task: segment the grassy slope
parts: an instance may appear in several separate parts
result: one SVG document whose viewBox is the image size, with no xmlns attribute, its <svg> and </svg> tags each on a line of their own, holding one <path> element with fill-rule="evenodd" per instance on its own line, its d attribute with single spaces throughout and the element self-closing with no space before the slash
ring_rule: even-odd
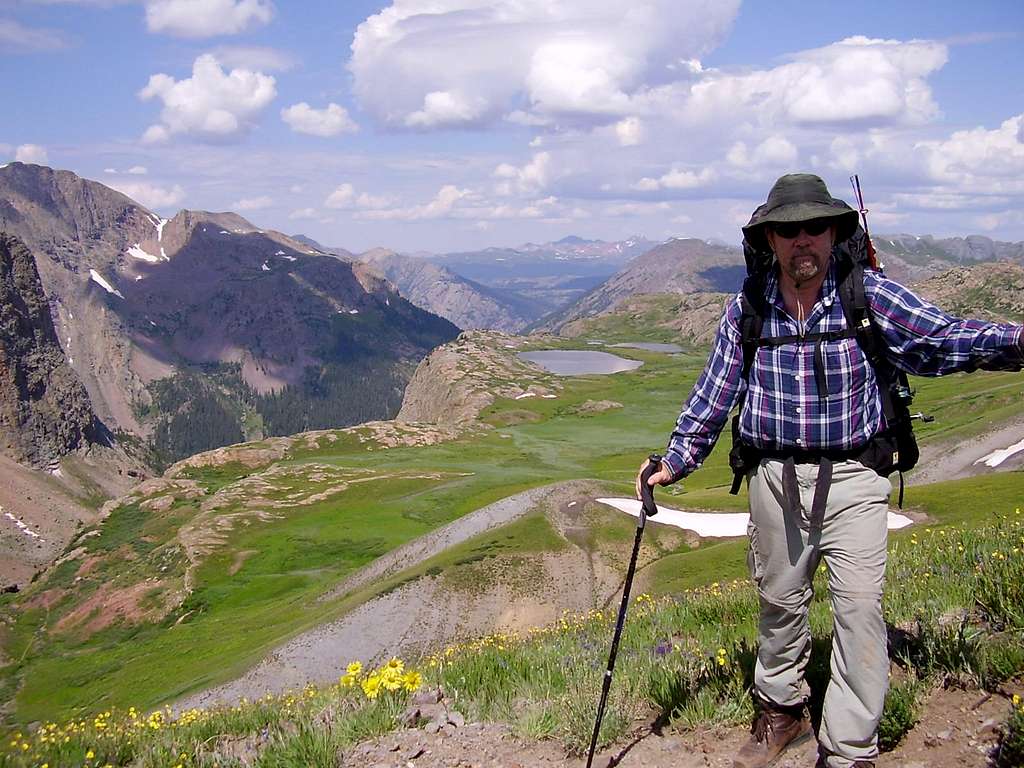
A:
<svg viewBox="0 0 1024 768">
<path fill-rule="evenodd" d="M 483 417 L 502 426 L 481 436 L 427 447 L 374 450 L 349 438 L 317 449 L 295 451 L 280 463 L 291 468 L 290 484 L 304 487 L 312 464 L 401 475 L 440 473 L 436 478 L 385 479 L 359 484 L 319 502 L 287 509 L 281 519 L 236 527 L 226 543 L 197 571 L 197 588 L 184 607 L 159 624 L 115 625 L 88 638 L 72 633 L 38 632 L 40 625 L 52 627 L 63 608 L 10 611 L 13 623 L 5 628 L 5 651 L 18 663 L 7 665 L 4 684 L 10 693 L 21 680 L 12 715 L 21 722 L 120 705 L 154 705 L 201 687 L 232 678 L 289 636 L 346 612 L 372 592 L 331 601 L 316 601 L 346 575 L 383 552 L 488 503 L 525 488 L 571 478 L 596 478 L 628 496 L 636 469 L 645 454 L 664 445 L 681 402 L 703 364 L 704 352 L 675 356 L 632 350 L 613 351 L 646 361 L 635 373 L 571 378 L 559 398 L 496 402 Z M 1024 377 L 1011 374 L 985 374 L 919 382 L 919 404 L 939 419 L 921 431 L 923 439 L 965 438 L 984 431 L 993 417 L 1020 410 Z M 113 549 L 135 557 L 132 567 L 151 568 L 178 524 L 196 513 L 197 501 L 176 505 L 164 519 L 129 507 L 114 512 L 100 535 L 84 541 L 91 547 Z M 667 592 L 745 573 L 742 541 L 710 543 L 693 552 L 669 553 L 649 569 L 658 590 Z M 1016 473 L 912 490 L 908 500 L 942 519 L 962 519 L 985 512 L 963 501 L 983 495 L 1001 510 L 1021 504 L 1021 476 Z M 673 495 L 659 496 L 694 508 L 743 510 L 745 499 L 728 495 L 727 435 L 704 468 Z M 194 472 L 193 476 L 211 491 L 253 471 L 236 466 Z M 582 418 L 574 409 L 585 400 L 614 400 L 625 407 Z M 64 567 L 35 589 L 69 587 L 76 571 Z M 501 541 L 527 552 L 550 545 L 527 537 Z M 631 524 L 607 526 L 612 538 L 630 539 Z M 474 542 L 467 556 L 456 552 L 434 567 L 456 567 L 460 557 L 471 560 Z M 240 552 L 250 552 L 236 574 L 230 572 Z M 557 341 L 558 346 L 579 348 L 579 342 Z M 377 591 L 393 587 L 394 580 L 376 586 Z"/>
</svg>

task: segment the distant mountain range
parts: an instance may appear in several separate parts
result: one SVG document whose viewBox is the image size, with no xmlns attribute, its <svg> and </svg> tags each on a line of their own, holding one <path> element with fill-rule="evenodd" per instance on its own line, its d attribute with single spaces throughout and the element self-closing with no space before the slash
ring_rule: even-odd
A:
<svg viewBox="0 0 1024 768">
<path fill-rule="evenodd" d="M 695 239 L 672 239 L 635 258 L 621 270 L 571 304 L 550 314 L 530 327 L 534 330 L 556 332 L 563 328 L 574 327 L 579 320 L 610 312 L 631 296 L 660 293 L 686 294 L 709 292 L 735 292 L 741 287 L 746 270 L 741 248 Z M 974 235 L 962 238 L 937 238 L 926 236 L 882 234 L 872 237 L 887 276 L 909 285 L 928 280 L 955 268 L 999 262 L 1024 265 L 1024 244 L 994 241 L 987 237 Z"/>
<path fill-rule="evenodd" d="M 634 258 L 656 244 L 639 236 L 615 243 L 570 236 L 556 242 L 543 244 L 528 243 L 516 248 L 489 248 L 479 251 L 439 254 L 400 254 L 391 250 L 378 248 L 356 255 L 342 248 L 325 246 L 303 235 L 293 235 L 294 239 L 322 252 L 334 254 L 347 261 L 358 260 L 371 265 L 396 286 L 402 295 L 418 306 L 446 318 L 462 329 L 492 329 L 518 333 L 543 316 L 568 304 L 616 273 Z"/>
<path fill-rule="evenodd" d="M 393 415 L 400 405 L 403 388 L 417 362 L 432 348 L 458 334 L 456 326 L 407 302 L 391 284 L 366 265 L 341 259 L 277 232 L 260 229 L 236 214 L 182 211 L 168 221 L 114 190 L 69 172 L 14 162 L 0 169 L 0 229 L 20 238 L 34 256 L 57 334 L 70 365 L 82 380 L 97 415 L 108 428 L 148 439 L 160 460 L 169 461 L 213 447 L 267 434 L 289 434 L 309 428 L 345 425 Z"/>
</svg>

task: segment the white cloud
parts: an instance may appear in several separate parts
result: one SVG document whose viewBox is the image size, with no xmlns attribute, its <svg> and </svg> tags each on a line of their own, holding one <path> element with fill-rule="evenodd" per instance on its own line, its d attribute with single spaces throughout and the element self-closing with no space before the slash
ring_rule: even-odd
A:
<svg viewBox="0 0 1024 768">
<path fill-rule="evenodd" d="M 307 102 L 301 102 L 281 110 L 281 117 L 295 132 L 324 137 L 336 136 L 342 133 L 352 133 L 357 131 L 358 127 L 344 108 L 337 104 L 332 102 L 324 109 L 319 110 L 312 108 Z"/>
<path fill-rule="evenodd" d="M 359 214 L 360 218 L 375 220 L 417 220 L 442 218 L 450 215 L 458 202 L 470 195 L 469 191 L 465 189 L 460 189 L 454 185 L 444 185 L 438 192 L 434 199 L 425 204 L 404 208 L 369 210 Z"/>
<path fill-rule="evenodd" d="M 306 220 L 317 219 L 318 213 L 314 208 L 306 208 L 299 209 L 292 211 L 289 215 L 289 219 L 294 220 Z"/>
<path fill-rule="evenodd" d="M 633 189 L 645 192 L 661 190 L 682 190 L 693 189 L 707 185 L 716 178 L 716 173 L 712 168 L 706 167 L 697 172 L 690 170 L 674 168 L 658 178 L 645 177 L 633 185 Z"/>
<path fill-rule="evenodd" d="M 168 188 L 145 182 L 139 182 L 117 179 L 107 184 L 112 188 L 121 192 L 146 207 L 152 209 L 169 208 L 179 205 L 185 198 L 185 193 L 182 187 L 176 184 Z"/>
<path fill-rule="evenodd" d="M 28 27 L 12 19 L 0 19 L 0 52 L 11 54 L 52 51 L 68 47 L 68 42 L 65 36 L 61 31 L 52 29 Z"/>
<path fill-rule="evenodd" d="M 772 69 L 730 74 L 706 70 L 684 96 L 683 110 L 691 121 L 717 121 L 742 115 L 766 124 L 824 125 L 847 123 L 876 124 L 920 124 L 937 116 L 938 110 L 925 79 L 946 64 L 948 53 L 946 45 L 933 41 L 911 41 L 881 40 L 855 36 L 827 46 L 794 54 L 791 61 Z"/>
<path fill-rule="evenodd" d="M 342 183 L 325 200 L 324 205 L 329 208 L 336 209 L 351 209 L 355 208 L 366 209 L 385 209 L 393 203 L 393 198 L 386 196 L 375 196 L 364 193 L 357 194 L 353 185 L 349 183 Z"/>
<path fill-rule="evenodd" d="M 45 165 L 49 162 L 47 150 L 42 146 L 34 144 L 22 144 L 15 149 L 15 160 L 20 162 Z"/>
<path fill-rule="evenodd" d="M 666 77 L 691 77 L 691 71 L 670 71 L 667 66 L 682 58 L 697 58 L 718 45 L 728 31 L 739 7 L 739 0 L 636 0 L 627 7 L 613 0 L 492 0 L 392 0 L 391 4 L 365 20 L 356 30 L 349 67 L 354 77 L 354 90 L 363 107 L 384 124 L 422 129 L 481 124 L 504 116 L 520 122 L 546 122 L 555 117 L 608 124 L 631 114 L 630 104 L 637 94 Z"/>
<path fill-rule="evenodd" d="M 501 164 L 494 170 L 493 175 L 502 180 L 497 186 L 496 190 L 499 195 L 508 195 L 515 191 L 525 194 L 532 194 L 546 187 L 549 183 L 551 172 L 551 154 L 547 152 L 541 152 L 534 155 L 530 162 L 520 168 L 509 164 Z"/>
<path fill-rule="evenodd" d="M 273 4 L 267 0 L 147 0 L 146 5 L 146 17 L 147 27 L 150 32 L 165 33 L 176 36 L 194 38 L 236 34 L 255 24 L 266 24 L 272 19 L 274 12 Z"/>
<path fill-rule="evenodd" d="M 252 198 L 242 198 L 230 204 L 230 209 L 234 211 L 248 211 L 265 209 L 273 206 L 273 201 L 271 197 L 265 195 Z"/>
<path fill-rule="evenodd" d="M 1024 113 L 1003 121 L 998 129 L 988 130 L 982 127 L 954 132 L 947 140 L 920 142 L 915 148 L 922 157 L 929 175 L 935 181 L 965 189 L 984 191 L 990 193 L 1005 191 L 1024 193 Z"/>
<path fill-rule="evenodd" d="M 122 171 L 116 168 L 110 167 L 104 169 L 104 173 L 109 174 L 117 174 L 140 175 L 148 175 L 148 168 L 141 165 L 136 165 Z"/>
<path fill-rule="evenodd" d="M 798 151 L 795 145 L 782 135 L 777 135 L 769 137 L 755 146 L 753 150 L 749 150 L 745 142 L 741 141 L 735 143 L 728 152 L 726 158 L 730 165 L 742 168 L 748 168 L 752 166 L 773 166 L 785 168 L 793 165 L 798 157 Z"/>
<path fill-rule="evenodd" d="M 642 142 L 644 134 L 643 125 L 640 119 L 636 117 L 628 117 L 615 124 L 614 129 L 620 145 L 625 146 L 635 146 Z"/>
<path fill-rule="evenodd" d="M 479 98 L 472 102 L 463 95 L 449 91 L 433 91 L 424 96 L 422 108 L 409 114 L 404 121 L 407 126 L 425 128 L 452 126 L 475 122 L 481 117 L 486 107 L 486 102 Z"/>
<path fill-rule="evenodd" d="M 166 74 L 151 75 L 148 83 L 138 94 L 142 100 L 158 99 L 162 101 L 161 123 L 149 127 L 142 138 L 145 143 L 160 143 L 177 134 L 190 134 L 209 139 L 225 139 L 245 133 L 276 95 L 275 79 L 271 76 L 244 69 L 234 69 L 225 74 L 216 58 L 208 53 L 198 57 L 193 64 L 192 77 L 178 81 Z"/>
</svg>

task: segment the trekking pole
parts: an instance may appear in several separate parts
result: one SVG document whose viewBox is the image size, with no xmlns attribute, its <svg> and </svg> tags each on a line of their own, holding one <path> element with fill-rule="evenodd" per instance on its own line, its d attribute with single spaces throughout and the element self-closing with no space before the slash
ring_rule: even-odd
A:
<svg viewBox="0 0 1024 768">
<path fill-rule="evenodd" d="M 657 515 L 657 509 L 653 496 L 653 488 L 647 482 L 651 475 L 658 471 L 662 457 L 657 454 L 650 454 L 648 462 L 641 475 L 641 488 L 642 504 L 638 520 L 632 554 L 623 589 L 623 594 L 611 647 L 607 668 L 604 676 L 601 696 L 598 705 L 596 719 L 588 754 L 587 768 L 591 768 L 599 733 L 610 688 L 619 643 L 623 627 L 642 536 L 647 517 Z"/>
</svg>

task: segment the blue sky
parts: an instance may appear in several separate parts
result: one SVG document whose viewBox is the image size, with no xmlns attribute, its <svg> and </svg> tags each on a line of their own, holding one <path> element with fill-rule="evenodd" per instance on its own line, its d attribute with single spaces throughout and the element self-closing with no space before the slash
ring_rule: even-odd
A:
<svg viewBox="0 0 1024 768">
<path fill-rule="evenodd" d="M 257 224 L 358 251 L 379 245 L 406 252 L 455 250 L 553 240 L 571 234 L 592 238 L 695 236 L 738 242 L 740 227 L 780 173 L 811 170 L 823 176 L 836 196 L 849 198 L 849 173 L 860 173 L 875 231 L 1024 238 L 1024 2 L 909 2 L 809 3 L 718 0 L 430 0 L 290 2 L 266 0 L 0 0 L 0 163 L 16 159 L 64 168 L 115 187 L 165 216 L 184 208 L 237 211 Z"/>
</svg>

